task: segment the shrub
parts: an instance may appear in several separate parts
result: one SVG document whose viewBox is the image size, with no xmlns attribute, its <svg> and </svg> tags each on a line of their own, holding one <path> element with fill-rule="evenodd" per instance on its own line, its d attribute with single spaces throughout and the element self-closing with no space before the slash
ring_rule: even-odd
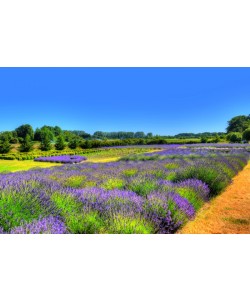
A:
<svg viewBox="0 0 250 300">
<path fill-rule="evenodd" d="M 155 230 L 152 224 L 144 219 L 139 217 L 135 218 L 132 218 L 126 217 L 122 215 L 116 215 L 109 223 L 108 233 L 117 234 L 151 234 L 155 232 Z"/>
<path fill-rule="evenodd" d="M 107 190 L 118 189 L 122 189 L 124 187 L 124 183 L 123 180 L 122 180 L 118 178 L 111 178 L 109 179 L 104 183 L 100 186 Z"/>
<path fill-rule="evenodd" d="M 238 132 L 230 132 L 227 136 L 226 138 L 229 142 L 234 143 L 240 143 L 242 140 L 242 134 Z"/>
<path fill-rule="evenodd" d="M 250 128 L 246 129 L 243 133 L 243 139 L 248 142 L 250 141 Z"/>
<path fill-rule="evenodd" d="M 201 143 L 207 143 L 208 142 L 208 138 L 204 136 L 201 138 Z"/>
<path fill-rule="evenodd" d="M 202 181 L 207 184 L 210 189 L 212 197 L 213 196 L 219 194 L 230 182 L 231 181 L 229 177 L 223 171 L 218 165 L 215 167 L 205 163 L 198 163 L 179 170 L 175 173 L 172 179 L 175 182 L 184 181 L 182 180 L 191 179 L 198 179 Z"/>
<path fill-rule="evenodd" d="M 146 196 L 158 188 L 158 186 L 157 182 L 149 178 L 140 177 L 138 176 L 130 181 L 127 187 L 130 191 L 131 190 L 141 196 Z"/>
</svg>

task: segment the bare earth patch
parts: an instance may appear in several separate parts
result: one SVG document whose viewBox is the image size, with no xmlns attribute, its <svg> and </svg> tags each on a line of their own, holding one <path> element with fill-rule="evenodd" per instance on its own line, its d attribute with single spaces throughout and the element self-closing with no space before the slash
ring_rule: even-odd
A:
<svg viewBox="0 0 250 300">
<path fill-rule="evenodd" d="M 233 183 L 220 195 L 204 206 L 198 214 L 195 220 L 191 221 L 179 231 L 179 233 L 186 234 L 212 234 L 210 233 L 219 234 L 250 234 L 250 163 L 233 179 Z"/>
</svg>

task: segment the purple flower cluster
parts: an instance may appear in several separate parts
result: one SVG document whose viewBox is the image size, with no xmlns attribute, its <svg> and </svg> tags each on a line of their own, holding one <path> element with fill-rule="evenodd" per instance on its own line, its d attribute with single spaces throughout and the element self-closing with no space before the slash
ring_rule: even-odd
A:
<svg viewBox="0 0 250 300">
<path fill-rule="evenodd" d="M 13 228 L 10 233 L 13 234 L 63 234 L 67 233 L 67 230 L 65 225 L 59 218 L 51 216 L 44 218 L 40 218 L 28 224 L 27 223 L 21 226 Z"/>
<path fill-rule="evenodd" d="M 103 214 L 112 214 L 121 213 L 124 215 L 135 215 L 142 212 L 144 199 L 135 193 L 131 191 L 114 189 L 115 190 L 107 190 L 100 188 L 93 187 L 93 188 L 78 189 L 73 189 L 69 191 L 70 195 L 77 199 L 77 200 L 82 202 L 85 208 L 92 209 L 99 212 Z"/>
<path fill-rule="evenodd" d="M 59 162 L 64 165 L 52 168 L 5 174 L 0 174 L 0 233 L 70 233 L 87 232 L 94 222 L 96 228 L 102 228 L 99 232 L 120 232 L 111 230 L 115 223 L 111 220 L 122 220 L 126 223 L 130 220 L 142 220 L 151 227 L 155 233 L 172 233 L 195 216 L 195 212 L 212 196 L 219 192 L 229 184 L 233 176 L 246 165 L 249 158 L 249 153 L 243 149 L 230 149 L 225 151 L 225 147 L 218 151 L 207 149 L 197 149 L 193 147 L 183 148 L 176 146 L 163 147 L 164 151 L 158 153 L 157 159 L 133 160 L 104 163 L 77 163 L 87 159 L 81 156 L 42 157 L 35 160 Z M 78 227 L 74 232 L 74 225 Z M 81 226 L 85 226 L 81 232 Z"/>
<path fill-rule="evenodd" d="M 205 201 L 208 201 L 209 199 L 210 190 L 207 184 L 201 181 L 202 180 L 194 179 L 189 179 L 185 180 L 176 184 L 177 187 L 190 188 L 194 190 L 198 195 L 201 198 Z"/>
<path fill-rule="evenodd" d="M 152 203 L 156 203 L 161 206 L 165 208 L 163 209 L 169 210 L 169 202 L 171 201 L 175 203 L 179 210 L 185 213 L 188 218 L 193 218 L 195 214 L 195 210 L 193 206 L 189 202 L 188 200 L 182 197 L 176 193 L 174 192 L 160 193 L 162 192 L 153 192 L 148 196 L 148 200 L 152 205 Z"/>
<path fill-rule="evenodd" d="M 83 156 L 73 155 L 63 155 L 59 156 L 43 157 L 36 158 L 35 161 L 44 162 L 62 163 L 63 164 L 74 164 L 82 162 L 86 160 L 87 160 L 87 158 Z"/>
</svg>

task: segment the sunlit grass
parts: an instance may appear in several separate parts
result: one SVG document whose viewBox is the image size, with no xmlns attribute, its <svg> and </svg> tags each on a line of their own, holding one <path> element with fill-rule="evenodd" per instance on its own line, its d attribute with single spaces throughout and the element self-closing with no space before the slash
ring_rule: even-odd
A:
<svg viewBox="0 0 250 300">
<path fill-rule="evenodd" d="M 55 163 L 48 163 L 31 161 L 27 160 L 28 161 L 7 160 L 0 160 L 0 173 L 3 172 L 11 172 L 24 171 L 29 170 L 33 168 L 47 168 L 60 165 L 61 164 Z"/>
</svg>

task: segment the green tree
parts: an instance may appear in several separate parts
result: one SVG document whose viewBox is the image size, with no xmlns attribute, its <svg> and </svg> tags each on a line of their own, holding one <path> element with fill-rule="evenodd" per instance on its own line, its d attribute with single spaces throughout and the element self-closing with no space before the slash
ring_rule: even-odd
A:
<svg viewBox="0 0 250 300">
<path fill-rule="evenodd" d="M 41 129 L 42 133 L 45 129 L 47 133 L 45 133 L 49 135 L 50 142 L 51 141 L 55 140 L 54 139 L 54 129 L 53 127 L 44 125 Z"/>
<path fill-rule="evenodd" d="M 101 131 L 98 131 L 93 134 L 93 138 L 97 139 L 101 139 L 105 138 L 105 133 Z"/>
<path fill-rule="evenodd" d="M 228 122 L 227 133 L 234 132 L 241 132 L 241 133 L 249 127 L 250 127 L 250 115 L 246 116 L 245 115 L 241 115 L 233 118 L 229 121 Z"/>
<path fill-rule="evenodd" d="M 248 143 L 250 140 L 250 127 L 244 131 L 243 134 L 243 140 L 247 141 Z"/>
<path fill-rule="evenodd" d="M 64 139 L 62 135 L 59 135 L 57 138 L 56 145 L 55 143 L 55 147 L 57 150 L 61 150 L 65 149 L 65 143 Z"/>
<path fill-rule="evenodd" d="M 33 145 L 30 135 L 27 134 L 25 138 L 22 140 L 19 150 L 22 152 L 30 152 L 32 150 L 33 146 Z"/>
<path fill-rule="evenodd" d="M 55 126 L 54 129 L 54 133 L 56 137 L 62 135 L 63 133 L 62 129 L 58 126 Z"/>
<path fill-rule="evenodd" d="M 212 143 L 218 143 L 220 140 L 220 138 L 218 134 L 216 134 L 212 140 Z"/>
<path fill-rule="evenodd" d="M 135 138 L 145 138 L 145 133 L 143 132 L 136 132 L 134 135 Z"/>
<path fill-rule="evenodd" d="M 50 131 L 46 128 L 44 128 L 41 132 L 41 149 L 42 151 L 46 151 L 51 150 L 52 147 L 51 142 L 51 136 Z"/>
<path fill-rule="evenodd" d="M 5 154 L 9 152 L 10 152 L 11 148 L 11 146 L 8 140 L 9 139 L 4 139 L 0 141 L 0 154 Z"/>
<path fill-rule="evenodd" d="M 34 135 L 34 140 L 37 141 L 41 141 L 41 133 L 42 133 L 41 129 L 37 128 L 36 129 Z"/>
<path fill-rule="evenodd" d="M 206 136 L 202 136 L 201 139 L 201 143 L 207 143 L 208 142 L 208 138 Z"/>
<path fill-rule="evenodd" d="M 89 140 L 83 140 L 81 144 L 80 145 L 81 148 L 83 149 L 87 149 L 92 148 L 92 142 Z"/>
<path fill-rule="evenodd" d="M 34 137 L 34 132 L 32 126 L 28 124 L 24 124 L 26 125 L 22 125 L 15 129 L 15 130 L 17 134 L 18 138 L 23 138 L 24 140 L 26 136 L 29 135 L 33 141 Z"/>
<path fill-rule="evenodd" d="M 232 132 L 227 135 L 227 140 L 232 143 L 240 143 L 242 140 L 242 134 L 238 132 Z"/>
<path fill-rule="evenodd" d="M 79 143 L 79 139 L 75 137 L 74 139 L 74 137 L 70 139 L 68 146 L 70 149 L 76 149 L 78 147 Z"/>
</svg>

